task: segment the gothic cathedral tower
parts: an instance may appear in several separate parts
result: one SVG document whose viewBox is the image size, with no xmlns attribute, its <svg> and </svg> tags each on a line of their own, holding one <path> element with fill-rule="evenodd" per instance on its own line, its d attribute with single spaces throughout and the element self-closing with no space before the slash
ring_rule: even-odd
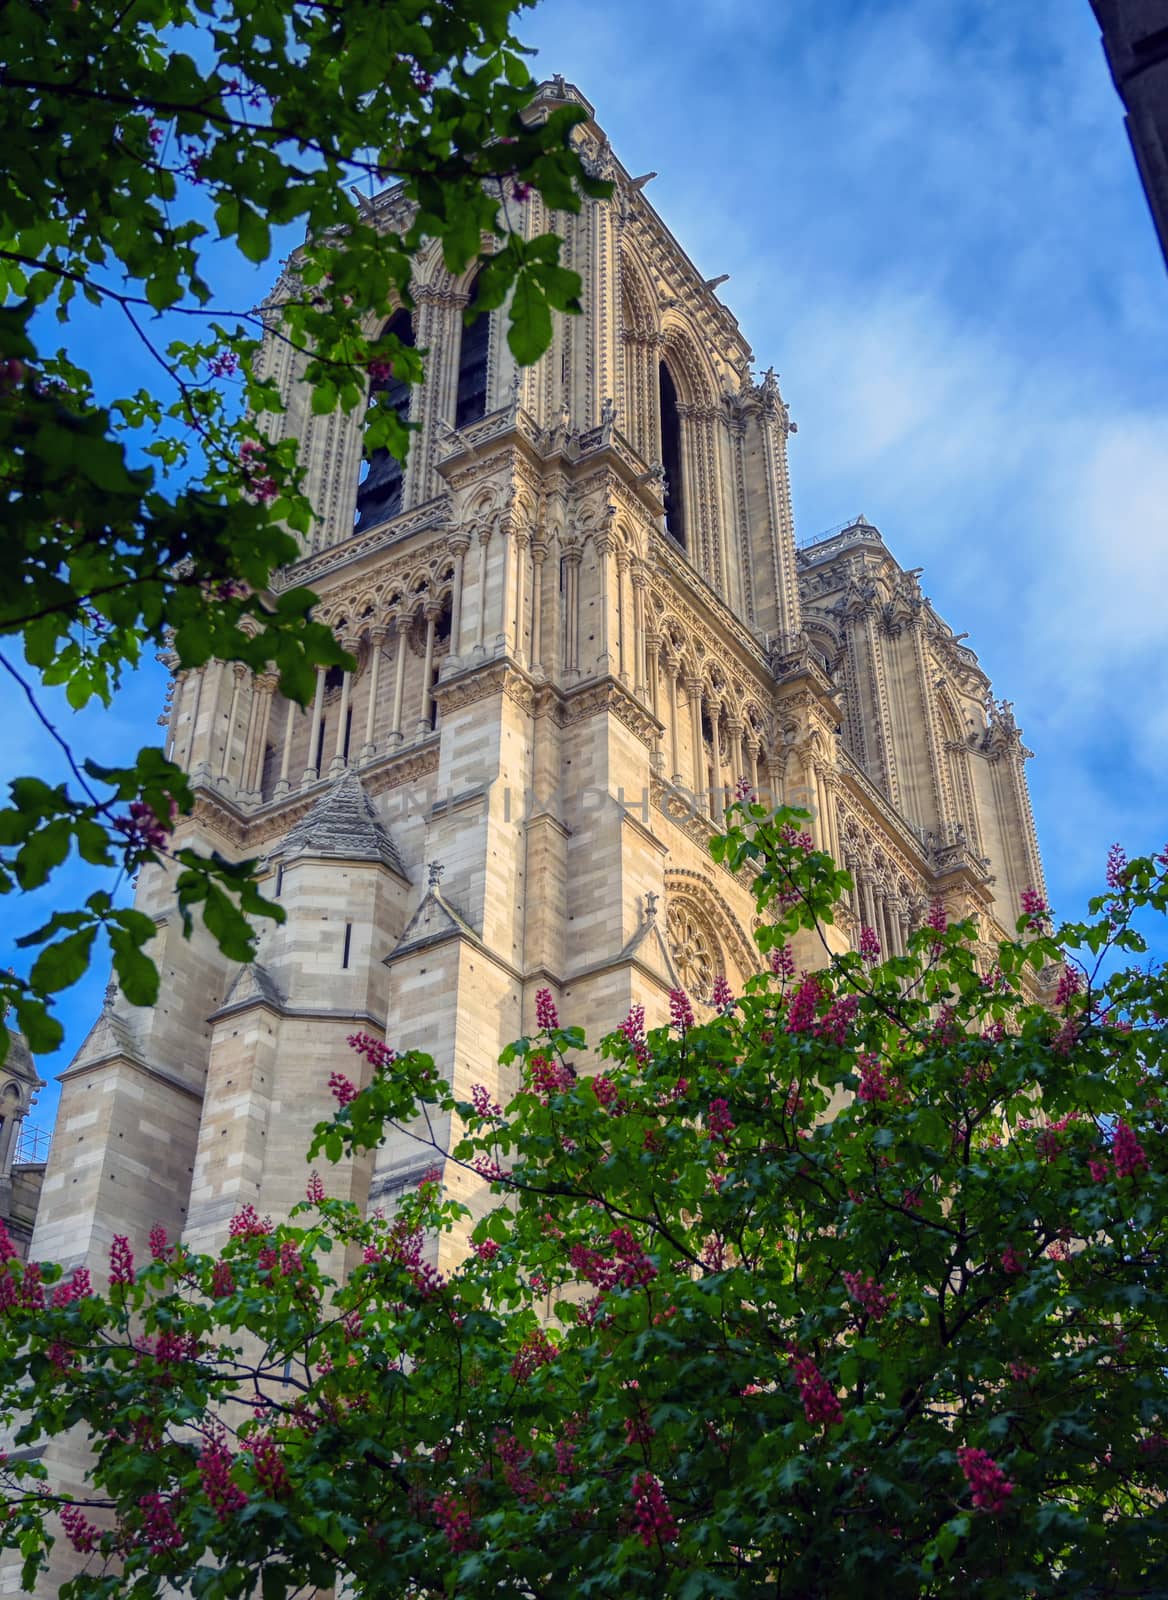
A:
<svg viewBox="0 0 1168 1600">
<path fill-rule="evenodd" d="M 430 1051 L 465 1098 L 476 1081 L 509 1098 L 499 1051 L 533 1025 L 534 992 L 550 987 L 564 1017 L 599 1037 L 640 1002 L 655 1023 L 675 985 L 704 1002 L 720 973 L 736 986 L 754 967 L 750 886 L 713 864 L 705 845 L 737 783 L 809 810 L 817 841 L 853 871 L 857 889 L 830 934 L 844 946 L 866 925 L 896 951 L 931 901 L 979 918 L 988 940 L 1013 923 L 1023 889 L 1042 884 L 1018 729 L 976 663 L 864 518 L 801 550 L 794 543 L 787 468 L 789 417 L 772 372 L 756 381 L 740 328 L 614 155 L 580 93 L 559 79 L 542 86 L 532 113 L 567 98 L 590 112 L 577 137 L 615 193 L 572 218 L 527 202 L 522 225 L 566 237 L 565 261 L 583 277 L 583 315 L 558 319 L 552 348 L 532 369 L 515 369 L 498 315 L 463 326 L 474 278 L 451 279 L 435 249 L 417 260 L 413 319 L 400 312 L 398 332 L 429 352 L 424 387 L 392 396 L 418 427 L 404 472 L 390 457 L 364 454 L 360 416 L 313 417 L 289 347 L 273 339 L 264 356 L 288 403 L 272 426 L 299 438 L 317 519 L 287 584 L 309 584 L 357 667 L 321 673 L 306 712 L 278 697 L 274 679 L 220 663 L 173 679 L 167 749 L 190 773 L 198 799 L 181 839 L 235 858 L 258 857 L 288 919 L 265 933 L 255 964 L 233 968 L 202 933 L 185 941 L 163 869 L 143 874 L 138 903 L 155 918 L 163 998 L 151 1009 L 130 1008 L 115 991 L 66 1074 L 31 1253 L 101 1271 L 115 1231 L 142 1247 L 154 1222 L 202 1247 L 216 1243 L 242 1204 L 279 1217 L 303 1195 L 310 1130 L 330 1110 L 329 1071 L 353 1065 L 344 1038 L 358 1029 Z M 329 1173 L 330 1190 L 382 1205 L 435 1163 L 435 1150 L 405 1135 L 364 1166 Z M 386 230 L 408 220 L 392 189 L 371 204 Z M 452 1192 L 475 1204 L 474 1178 L 451 1172 Z"/>
</svg>

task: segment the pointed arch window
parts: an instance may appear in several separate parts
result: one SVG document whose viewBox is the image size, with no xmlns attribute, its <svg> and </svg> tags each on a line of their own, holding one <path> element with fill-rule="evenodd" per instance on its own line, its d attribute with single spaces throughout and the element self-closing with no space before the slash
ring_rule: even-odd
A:
<svg viewBox="0 0 1168 1600">
<path fill-rule="evenodd" d="M 358 488 L 354 531 L 359 532 L 390 519 L 402 509 L 404 478 L 404 463 L 382 446 L 364 454 Z M 411 395 L 410 385 L 395 374 L 371 384 L 370 404 L 394 411 L 403 423 L 408 421 Z M 386 325 L 383 333 L 395 335 L 403 346 L 414 348 L 415 339 L 412 318 L 404 309 L 397 312 Z"/>
<path fill-rule="evenodd" d="M 669 534 L 684 550 L 686 546 L 685 522 L 683 501 L 681 425 L 676 388 L 666 364 L 662 361 L 659 365 L 659 402 L 661 437 L 661 462 L 665 475 L 664 501 L 666 529 Z"/>
<path fill-rule="evenodd" d="M 490 315 L 481 311 L 472 321 L 463 325 L 459 356 L 455 426 L 458 430 L 486 416 Z M 468 316 L 475 310 L 478 296 L 478 281 L 476 277 L 464 315 Z"/>
</svg>

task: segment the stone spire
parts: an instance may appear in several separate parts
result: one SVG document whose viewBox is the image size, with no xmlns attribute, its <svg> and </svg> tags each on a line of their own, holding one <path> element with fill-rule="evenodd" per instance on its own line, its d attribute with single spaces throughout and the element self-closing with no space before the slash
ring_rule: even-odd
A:
<svg viewBox="0 0 1168 1600">
<path fill-rule="evenodd" d="M 375 811 L 355 770 L 347 767 L 271 852 L 272 860 L 300 854 L 331 856 L 351 860 L 379 860 L 408 883 L 409 877 L 396 846 Z"/>
</svg>

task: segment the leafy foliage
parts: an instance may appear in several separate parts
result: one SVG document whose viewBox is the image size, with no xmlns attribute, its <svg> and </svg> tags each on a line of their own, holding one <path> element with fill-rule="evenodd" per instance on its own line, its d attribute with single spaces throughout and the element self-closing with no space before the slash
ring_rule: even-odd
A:
<svg viewBox="0 0 1168 1600">
<path fill-rule="evenodd" d="M 3 9 L 4 96 L 0 97 L 0 469 L 5 483 L 5 561 L 0 571 L 0 636 L 16 637 L 41 684 L 61 687 L 72 709 L 111 695 L 150 642 L 190 669 L 215 658 L 278 673 L 280 692 L 304 703 L 318 666 L 351 664 L 330 630 L 309 620 L 314 595 L 300 587 L 272 593 L 273 575 L 296 559 L 312 519 L 291 439 L 269 440 L 260 423 L 282 404 L 257 360 L 265 328 L 297 351 L 317 414 L 365 406 L 372 362 L 419 383 L 423 358 L 375 329 L 409 296 L 411 261 L 425 239 L 439 239 L 450 270 L 487 262 L 485 310 L 512 298 L 510 342 L 519 361 L 533 362 L 550 342 L 551 309 L 576 310 L 577 276 L 560 267 L 555 235 L 526 240 L 511 231 L 515 209 L 532 189 L 558 211 L 608 189 L 588 175 L 569 137 L 581 110 L 564 105 L 540 121 L 524 116 L 534 85 L 510 28 L 512 0 L 477 0 L 437 7 L 419 0 L 346 0 L 344 7 L 303 0 L 54 0 Z M 43 884 L 74 847 L 88 863 L 132 871 L 167 852 L 163 834 L 126 841 L 114 803 L 135 800 L 165 822 L 190 809 L 191 795 L 180 769 L 145 751 L 111 796 L 92 786 L 11 659 L 0 659 L 73 762 L 76 786 L 46 792 L 36 779 L 18 779 L 0 825 L 0 883 L 24 889 Z M 38 1051 L 60 1042 L 49 1002 L 104 924 L 122 986 L 144 993 L 145 931 L 134 918 L 92 901 L 66 946 L 38 961 L 26 980 L 0 975 L 0 998 Z M 68 349 L 51 352 L 51 316 L 69 324 L 79 295 L 99 312 L 108 342 L 129 336 L 153 361 L 159 383 L 102 405 Z M 215 303 L 216 247 L 225 242 L 255 264 L 272 256 L 272 229 L 292 222 L 306 229 L 276 311 L 243 311 Z M 188 904 L 203 903 L 232 950 L 252 946 L 243 893 L 255 904 L 252 876 L 187 851 Z M 351 186 L 396 181 L 412 219 L 403 233 L 382 231 Z M 405 455 L 410 435 L 392 410 L 373 416 L 369 442 Z M 155 330 L 161 314 L 196 331 L 162 346 Z"/>
<path fill-rule="evenodd" d="M 0 1281 L 0 1375 L 18 1446 L 36 1447 L 80 1423 L 95 1444 L 89 1501 L 60 1506 L 38 1463 L 13 1458 L 1 1476 L 10 1503 L 2 1538 L 23 1552 L 30 1581 L 50 1538 L 66 1535 L 88 1560 L 62 1595 L 161 1594 L 169 1581 L 201 1596 L 280 1595 L 343 1581 L 353 1595 L 786 1597 L 879 1592 L 883 1595 L 1090 1596 L 1161 1593 L 1168 1459 L 1164 1057 L 1165 974 L 1134 968 L 1100 980 L 1098 958 L 1134 943 L 1133 916 L 1168 911 L 1168 859 L 1114 860 L 1091 922 L 1052 929 L 1035 903 L 988 968 L 974 928 L 933 914 L 902 957 L 838 955 L 813 975 L 794 972 L 789 940 L 817 926 L 847 879 L 797 831 L 799 815 L 740 805 L 714 849 L 724 860 L 755 863 L 765 969 L 698 1024 L 689 996 L 672 996 L 672 1025 L 647 1031 L 637 1007 L 586 1071 L 585 1041 L 540 994 L 537 1033 L 507 1050 L 520 1086 L 505 1110 L 481 1086 L 457 1100 L 426 1056 L 355 1035 L 363 1087 L 334 1071 L 337 1116 L 318 1128 L 313 1152 L 337 1160 L 374 1149 L 391 1129 L 433 1144 L 436 1157 L 477 1173 L 498 1198 L 478 1220 L 444 1192 L 438 1165 L 390 1218 L 366 1218 L 311 1177 L 307 1202 L 281 1227 L 243 1209 L 218 1259 L 152 1239 L 153 1262 L 136 1271 L 117 1240 L 105 1297 L 10 1260 Z M 434 1267 L 434 1240 L 451 1229 L 469 1242 L 465 1261 L 447 1276 Z M 1059 988 L 1039 1005 L 1027 975 L 1054 967 Z M 451 1152 L 426 1133 L 447 1113 L 458 1130 Z"/>
</svg>

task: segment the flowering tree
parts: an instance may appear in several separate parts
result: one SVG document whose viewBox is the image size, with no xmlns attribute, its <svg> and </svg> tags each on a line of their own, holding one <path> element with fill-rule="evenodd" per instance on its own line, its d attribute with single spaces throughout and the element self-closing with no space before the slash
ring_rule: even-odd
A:
<svg viewBox="0 0 1168 1600">
<path fill-rule="evenodd" d="M 2 1539 L 22 1551 L 30 1580 L 50 1538 L 65 1538 L 88 1562 L 62 1595 L 159 1594 L 167 1581 L 200 1596 L 283 1595 L 311 1584 L 361 1596 L 807 1596 L 880 1595 L 1094 1596 L 1162 1594 L 1168 1482 L 1165 1249 L 1164 973 L 1135 968 L 1102 976 L 1109 954 L 1142 949 L 1133 916 L 1168 910 L 1168 856 L 1127 861 L 1115 853 L 1091 922 L 1057 929 L 1036 899 L 989 966 L 971 923 L 949 926 L 936 908 L 905 954 L 882 961 L 874 940 L 808 974 L 794 970 L 791 936 L 828 921 L 846 876 L 795 831 L 796 816 L 741 803 L 713 850 L 732 867 L 755 867 L 763 970 L 736 996 L 720 983 L 712 1008 L 675 992 L 669 1025 L 648 1031 L 639 1007 L 600 1047 L 600 1071 L 583 1071 L 585 1041 L 540 994 L 537 1033 L 509 1048 L 522 1086 L 505 1109 L 480 1088 L 456 1103 L 428 1057 L 355 1035 L 365 1088 L 335 1071 L 336 1117 L 318 1129 L 312 1158 L 366 1151 L 436 1108 L 456 1113 L 465 1135 L 435 1159 L 465 1164 L 490 1182 L 499 1202 L 470 1229 L 466 1261 L 446 1277 L 432 1266 L 427 1241 L 470 1222 L 433 1170 L 390 1218 L 364 1218 L 313 1173 L 305 1202 L 284 1226 L 241 1211 L 220 1257 L 198 1259 L 158 1234 L 142 1264 L 117 1240 L 104 1295 L 85 1276 L 9 1261 L 0 1278 L 0 1375 L 18 1446 L 33 1447 L 80 1423 L 95 1442 L 88 1496 L 62 1504 L 36 1462 L 14 1455 L 0 1474 L 9 1503 Z M 1049 1004 L 1034 1003 L 1029 975 L 1055 969 Z"/>
<path fill-rule="evenodd" d="M 196 907 L 230 959 L 254 954 L 252 918 L 283 913 L 257 893 L 250 868 L 169 845 L 173 821 L 193 800 L 184 772 L 152 748 L 117 770 L 77 754 L 47 713 L 39 684 L 61 687 L 73 709 L 110 696 L 147 644 L 166 647 L 186 669 L 216 658 L 278 673 L 280 692 L 304 703 L 319 665 L 353 665 L 327 628 L 308 621 L 314 596 L 302 587 L 270 593 L 272 573 L 296 558 L 310 519 L 293 438 L 272 442 L 256 419 L 282 409 L 279 393 L 254 362 L 265 326 L 302 356 L 316 414 L 365 407 L 371 380 L 421 381 L 422 355 L 379 329 L 408 294 L 412 259 L 426 239 L 438 239 L 452 272 L 482 257 L 477 312 L 509 304 L 509 344 L 521 364 L 535 360 L 551 341 L 551 310 L 577 310 L 578 275 L 559 266 L 556 235 L 527 238 L 513 224 L 532 190 L 561 212 L 610 187 L 590 177 L 569 137 L 583 110 L 565 104 L 537 123 L 523 115 L 535 87 L 509 25 L 522 0 L 344 0 L 42 0 L 0 7 L 0 474 L 4 482 L 5 560 L 0 567 L 0 639 L 19 640 L 29 671 L 0 651 L 0 666 L 59 745 L 72 773 L 65 785 L 19 776 L 0 815 L 0 892 L 38 890 L 70 855 L 129 874 L 172 854 L 184 918 Z M 9 1006 L 35 1052 L 62 1042 L 51 996 L 83 975 L 99 933 L 108 938 L 119 983 L 131 1004 L 156 1000 L 159 975 L 144 949 L 154 924 L 103 888 L 17 941 L 39 953 L 26 976 L 0 970 L 0 1060 Z M 110 350 L 130 340 L 157 381 L 100 402 L 73 340 L 59 351 L 51 313 L 68 328 L 80 298 Z M 288 248 L 271 229 L 293 222 L 307 229 L 276 318 L 225 296 L 223 239 L 255 265 Z M 405 233 L 381 232 L 354 186 L 371 193 L 395 180 L 414 212 Z M 392 408 L 371 411 L 365 440 L 404 456 L 410 435 Z"/>
</svg>

